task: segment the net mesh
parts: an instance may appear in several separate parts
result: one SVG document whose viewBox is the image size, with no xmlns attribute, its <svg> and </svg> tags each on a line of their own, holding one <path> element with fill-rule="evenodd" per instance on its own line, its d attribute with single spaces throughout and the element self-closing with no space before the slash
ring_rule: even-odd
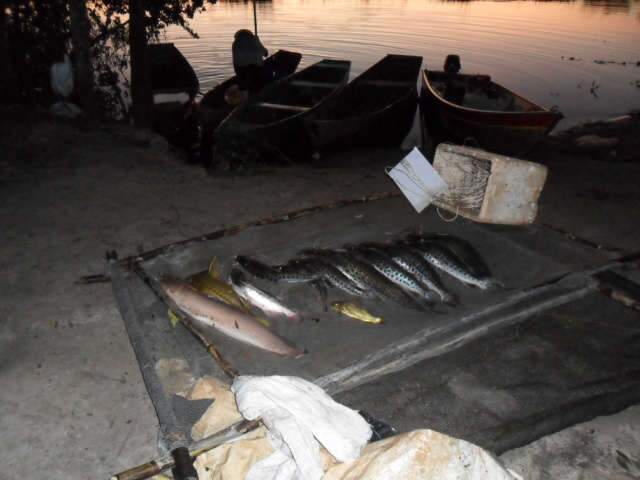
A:
<svg viewBox="0 0 640 480">
<path fill-rule="evenodd" d="M 435 196 L 435 203 L 450 210 L 463 210 L 475 214 L 479 214 L 483 204 L 488 183 L 491 173 L 491 161 L 468 157 L 458 157 L 451 161 L 437 165 L 436 169 L 448 186 L 448 192 Z"/>
</svg>

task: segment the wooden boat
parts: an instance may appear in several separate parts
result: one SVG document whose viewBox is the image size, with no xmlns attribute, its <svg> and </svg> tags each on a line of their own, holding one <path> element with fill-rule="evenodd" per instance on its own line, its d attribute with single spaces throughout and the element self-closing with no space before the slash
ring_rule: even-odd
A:
<svg viewBox="0 0 640 480">
<path fill-rule="evenodd" d="M 193 68 L 173 43 L 155 43 L 147 45 L 147 50 L 149 58 L 151 86 L 154 97 L 153 128 L 167 139 L 171 144 L 188 152 L 197 144 L 199 135 L 194 100 L 199 90 L 199 81 Z"/>
<path fill-rule="evenodd" d="M 216 86 L 205 94 L 199 102 L 199 108 L 204 130 L 211 132 L 218 126 L 220 122 L 230 114 L 234 107 L 228 104 L 225 100 L 225 93 L 229 88 L 237 83 L 237 79 L 235 75 Z M 295 72 L 299 64 L 302 57 L 300 53 L 283 50 L 279 50 L 266 59 L 264 65 L 264 70 L 269 73 L 270 83 L 285 77 Z"/>
<path fill-rule="evenodd" d="M 518 156 L 526 153 L 549 133 L 563 117 L 560 112 L 543 108 L 493 81 L 486 75 L 472 75 L 456 74 L 452 76 L 440 71 L 431 71 L 424 69 L 422 79 L 422 89 L 420 102 L 421 118 L 434 142 L 450 141 L 471 146 L 475 146 L 500 154 Z M 447 83 L 449 81 L 449 92 L 453 92 L 454 100 L 446 99 Z"/>
<path fill-rule="evenodd" d="M 394 146 L 400 144 L 413 125 L 417 106 L 418 95 L 416 82 L 422 62 L 422 56 L 388 55 L 353 80 L 338 94 L 323 103 L 314 113 L 304 121 L 315 150 L 325 150 L 341 146 Z"/>
<path fill-rule="evenodd" d="M 347 83 L 351 62 L 342 60 L 331 60 L 325 59 L 268 86 L 235 109 L 218 128 L 215 136 L 247 137 L 249 141 L 255 145 L 265 145 L 282 153 L 290 159 L 302 156 L 310 152 L 310 144 L 303 123 L 303 119 L 314 112 L 322 103 L 337 93 Z"/>
<path fill-rule="evenodd" d="M 190 97 L 196 97 L 199 87 L 199 82 L 196 74 L 193 68 L 182 54 L 173 43 L 155 43 L 147 45 L 147 49 L 149 61 L 151 85 L 154 94 L 186 93 Z"/>
</svg>

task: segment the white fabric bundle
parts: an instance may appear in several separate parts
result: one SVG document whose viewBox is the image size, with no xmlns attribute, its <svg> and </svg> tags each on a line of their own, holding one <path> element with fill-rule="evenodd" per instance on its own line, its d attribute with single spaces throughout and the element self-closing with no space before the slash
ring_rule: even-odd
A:
<svg viewBox="0 0 640 480">
<path fill-rule="evenodd" d="M 247 475 L 246 480 L 320 480 L 324 473 L 320 457 L 319 443 L 340 462 L 356 459 L 371 436 L 371 427 L 357 412 L 336 402 L 318 386 L 297 377 L 277 376 L 263 377 L 241 376 L 236 379 L 232 386 L 238 408 L 243 417 L 250 420 L 261 418 L 269 432 L 269 439 L 276 452 L 253 466 Z"/>
</svg>

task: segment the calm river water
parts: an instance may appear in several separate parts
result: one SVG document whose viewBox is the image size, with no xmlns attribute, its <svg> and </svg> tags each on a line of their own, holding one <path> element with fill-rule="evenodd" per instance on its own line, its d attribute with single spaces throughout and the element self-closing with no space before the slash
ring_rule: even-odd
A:
<svg viewBox="0 0 640 480">
<path fill-rule="evenodd" d="M 498 82 L 545 106 L 558 105 L 567 118 L 562 125 L 566 126 L 583 120 L 603 118 L 624 113 L 633 108 L 640 108 L 640 24 L 640 0 L 512 1 L 370 0 L 274 0 L 258 2 L 258 34 L 271 53 L 280 48 L 299 51 L 304 54 L 302 67 L 325 57 L 350 59 L 352 63 L 351 77 L 360 73 L 387 53 L 404 53 L 424 56 L 424 65 L 439 70 L 447 53 L 461 54 L 463 71 L 489 74 Z M 166 40 L 175 42 L 195 68 L 201 82 L 201 90 L 205 91 L 232 74 L 230 50 L 234 32 L 241 28 L 253 29 L 252 3 L 222 0 L 194 18 L 191 25 L 201 38 L 194 39 L 175 27 L 168 31 Z M 598 64 L 599 60 L 628 63 Z"/>
</svg>

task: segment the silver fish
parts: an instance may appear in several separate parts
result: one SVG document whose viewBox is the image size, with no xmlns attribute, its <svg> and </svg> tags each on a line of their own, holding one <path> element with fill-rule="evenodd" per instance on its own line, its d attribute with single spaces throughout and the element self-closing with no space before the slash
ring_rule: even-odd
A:
<svg viewBox="0 0 640 480">
<path fill-rule="evenodd" d="M 242 298 L 265 313 L 269 317 L 279 317 L 283 316 L 292 321 L 301 321 L 301 315 L 293 310 L 282 304 L 276 297 L 257 287 L 249 283 L 244 277 L 241 272 L 237 270 L 233 270 L 231 274 L 231 285 L 234 291 Z"/>
<path fill-rule="evenodd" d="M 216 301 L 199 292 L 185 282 L 177 279 L 165 278 L 160 281 L 160 285 L 167 296 L 176 307 L 191 318 L 205 325 L 212 327 L 233 338 L 240 341 L 270 352 L 285 356 L 298 357 L 304 354 L 304 352 L 259 323 L 254 317 L 228 305 Z"/>
<path fill-rule="evenodd" d="M 441 245 L 435 243 L 423 242 L 419 242 L 413 245 L 426 261 L 436 268 L 444 272 L 462 282 L 468 285 L 474 286 L 484 290 L 496 286 L 496 282 L 490 278 L 478 278 L 453 254 L 447 249 Z"/>
</svg>

